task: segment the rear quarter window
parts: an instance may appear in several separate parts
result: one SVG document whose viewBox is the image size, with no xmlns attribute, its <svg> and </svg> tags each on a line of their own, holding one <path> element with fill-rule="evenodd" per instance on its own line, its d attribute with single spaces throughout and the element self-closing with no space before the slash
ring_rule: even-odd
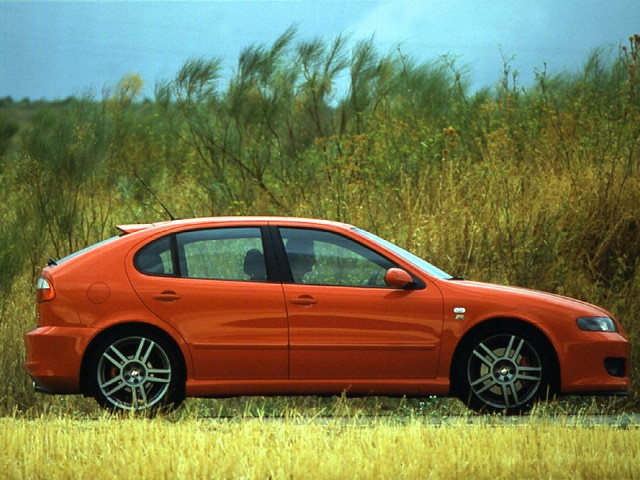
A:
<svg viewBox="0 0 640 480">
<path fill-rule="evenodd" d="M 171 251 L 171 245 L 170 236 L 166 236 L 152 242 L 140 249 L 134 257 L 134 265 L 136 269 L 142 273 L 150 275 L 167 276 L 174 276 L 174 270 Z"/>
</svg>

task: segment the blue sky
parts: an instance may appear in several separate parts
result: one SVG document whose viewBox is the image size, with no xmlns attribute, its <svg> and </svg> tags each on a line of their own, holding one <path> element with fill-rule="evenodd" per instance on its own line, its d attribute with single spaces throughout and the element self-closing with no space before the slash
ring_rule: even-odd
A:
<svg viewBox="0 0 640 480">
<path fill-rule="evenodd" d="M 640 33 L 640 0 L 490 0 L 358 1 L 307 1 L 123 2 L 7 2 L 0 0 L 0 97 L 61 99 L 91 90 L 99 96 L 104 87 L 113 87 L 124 74 L 137 73 L 145 80 L 145 93 L 150 96 L 157 81 L 170 79 L 189 57 L 221 57 L 227 75 L 231 75 L 241 49 L 255 43 L 270 44 L 291 25 L 298 26 L 298 39 L 308 39 L 319 36 L 329 40 L 342 33 L 354 40 L 373 38 L 380 53 L 388 53 L 400 46 L 402 52 L 420 62 L 433 60 L 444 54 L 457 57 L 460 65 L 467 65 L 473 87 L 492 86 L 500 79 L 503 55 L 515 58 L 512 63 L 524 83 L 531 82 L 535 68 L 541 69 L 545 61 L 552 72 L 580 69 L 590 51 L 597 47 L 619 48 L 633 33 Z"/>
</svg>

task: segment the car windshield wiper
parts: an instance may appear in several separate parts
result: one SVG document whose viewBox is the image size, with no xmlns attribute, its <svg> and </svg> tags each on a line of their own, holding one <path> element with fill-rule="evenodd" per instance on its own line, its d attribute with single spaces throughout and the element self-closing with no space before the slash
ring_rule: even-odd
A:
<svg viewBox="0 0 640 480">
<path fill-rule="evenodd" d="M 456 275 L 458 276 L 453 276 L 447 280 L 464 280 L 466 279 L 462 276 Z"/>
</svg>

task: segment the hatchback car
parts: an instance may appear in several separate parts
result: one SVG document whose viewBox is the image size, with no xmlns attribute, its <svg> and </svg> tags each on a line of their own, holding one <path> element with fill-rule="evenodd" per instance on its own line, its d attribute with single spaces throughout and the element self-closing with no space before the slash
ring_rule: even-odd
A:
<svg viewBox="0 0 640 480">
<path fill-rule="evenodd" d="M 37 285 L 37 328 L 26 334 L 26 368 L 39 391 L 91 395 L 104 407 L 115 410 L 152 410 L 179 404 L 185 398 L 248 395 L 303 395 L 328 394 L 408 396 L 455 395 L 475 410 L 524 412 L 537 400 L 560 394 L 628 394 L 630 343 L 618 321 L 606 310 L 580 301 L 531 290 L 468 281 L 450 275 L 397 246 L 359 228 L 341 223 L 311 219 L 235 217 L 179 220 L 160 223 L 117 226 L 122 234 L 44 267 Z"/>
</svg>

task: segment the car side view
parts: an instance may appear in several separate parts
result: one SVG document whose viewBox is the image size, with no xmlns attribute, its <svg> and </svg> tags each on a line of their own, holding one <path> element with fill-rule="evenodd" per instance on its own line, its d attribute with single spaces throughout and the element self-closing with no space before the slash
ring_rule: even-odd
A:
<svg viewBox="0 0 640 480">
<path fill-rule="evenodd" d="M 114 410 L 151 410 L 178 405 L 185 398 L 248 395 L 305 395 L 328 394 L 409 396 L 454 395 L 475 410 L 517 413 L 527 411 L 535 401 L 563 394 L 625 395 L 630 389 L 629 360 L 631 345 L 619 322 L 606 310 L 577 300 L 531 290 L 474 282 L 451 276 L 418 257 L 370 233 L 350 225 L 322 220 L 268 217 L 217 217 L 117 226 L 122 234 L 45 266 L 37 283 L 37 328 L 26 334 L 26 368 L 39 392 L 81 394 L 95 398 L 101 406 Z"/>
</svg>

